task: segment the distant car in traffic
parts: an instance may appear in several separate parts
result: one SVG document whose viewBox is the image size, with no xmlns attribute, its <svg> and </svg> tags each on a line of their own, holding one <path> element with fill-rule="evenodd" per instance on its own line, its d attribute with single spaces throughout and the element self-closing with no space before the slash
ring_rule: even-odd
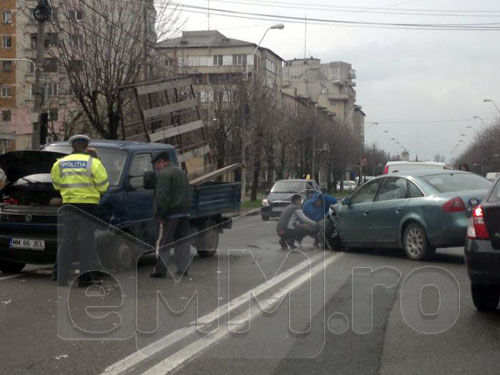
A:
<svg viewBox="0 0 500 375">
<path fill-rule="evenodd" d="M 303 201 L 309 198 L 316 192 L 321 190 L 316 181 L 303 179 L 288 179 L 286 180 L 278 180 L 273 186 L 271 190 L 261 202 L 261 214 L 262 220 L 266 221 L 273 217 L 279 217 L 284 208 L 290 204 L 292 195 L 299 194 L 303 197 Z"/>
<path fill-rule="evenodd" d="M 486 179 L 487 179 L 493 182 L 498 178 L 500 177 L 500 172 L 488 172 L 486 175 Z"/>
<path fill-rule="evenodd" d="M 342 190 L 346 192 L 353 192 L 355 191 L 357 187 L 357 183 L 354 181 L 343 181 L 343 189 L 341 189 L 341 186 L 340 181 L 337 185 L 337 191 L 341 191 Z"/>
<path fill-rule="evenodd" d="M 402 248 L 410 259 L 421 260 L 431 257 L 438 247 L 464 246 L 469 217 L 474 209 L 486 195 L 492 183 L 482 177 L 468 172 L 445 170 L 425 170 L 412 172 L 380 176 L 361 186 L 351 197 L 344 199 L 337 212 L 337 228 L 342 246 L 350 247 Z"/>
<path fill-rule="evenodd" d="M 471 281 L 471 291 L 473 302 L 477 309 L 481 311 L 488 311 L 497 309 L 500 299 L 500 182 L 498 179 L 487 195 L 485 200 L 479 206 L 474 209 L 467 233 L 467 238 L 465 246 L 465 257 L 468 274 Z"/>
<path fill-rule="evenodd" d="M 423 162 L 401 161 L 388 161 L 384 169 L 384 174 L 389 174 L 401 172 L 405 173 L 407 172 L 421 170 L 446 170 L 446 164 L 439 162 Z"/>
</svg>

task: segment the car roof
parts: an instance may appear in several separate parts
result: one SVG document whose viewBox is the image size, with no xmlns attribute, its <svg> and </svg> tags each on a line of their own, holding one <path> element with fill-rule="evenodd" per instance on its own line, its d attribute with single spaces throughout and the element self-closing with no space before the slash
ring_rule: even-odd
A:
<svg viewBox="0 0 500 375">
<path fill-rule="evenodd" d="M 392 173 L 379 176 L 380 177 L 388 177 L 392 176 L 407 177 L 421 177 L 434 175 L 451 174 L 473 174 L 465 171 L 444 169 L 443 170 L 439 169 L 433 170 L 435 169 L 423 169 L 421 170 L 404 171 L 400 172 Z"/>
<path fill-rule="evenodd" d="M 170 144 L 156 143 L 141 142 L 118 140 L 96 140 L 91 142 L 89 145 L 93 147 L 115 149 L 130 150 L 130 151 L 147 149 L 148 150 L 173 150 L 176 148 Z M 56 142 L 45 145 L 45 147 L 50 146 L 70 146 L 68 142 Z"/>
<path fill-rule="evenodd" d="M 288 182 L 315 182 L 314 180 L 300 179 L 284 179 L 282 180 L 278 180 L 275 182 L 281 182 L 285 181 Z"/>
<path fill-rule="evenodd" d="M 397 165 L 423 165 L 434 166 L 443 167 L 447 164 L 440 162 L 433 162 L 415 161 L 390 161 L 385 164 L 390 166 Z"/>
</svg>

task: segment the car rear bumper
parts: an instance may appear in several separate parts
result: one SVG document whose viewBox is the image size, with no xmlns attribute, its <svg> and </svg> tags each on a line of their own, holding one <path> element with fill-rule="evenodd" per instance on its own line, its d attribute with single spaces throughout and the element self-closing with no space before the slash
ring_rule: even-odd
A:
<svg viewBox="0 0 500 375">
<path fill-rule="evenodd" d="M 470 279 L 473 284 L 486 285 L 500 285 L 500 250 L 495 250 L 492 246 L 490 240 L 475 240 L 467 239 L 465 246 L 465 255 L 467 270 Z"/>
</svg>

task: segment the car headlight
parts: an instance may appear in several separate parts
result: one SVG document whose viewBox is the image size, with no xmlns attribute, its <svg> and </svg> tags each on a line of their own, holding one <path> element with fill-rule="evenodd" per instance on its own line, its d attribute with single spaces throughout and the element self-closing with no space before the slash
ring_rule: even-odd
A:
<svg viewBox="0 0 500 375">
<path fill-rule="evenodd" d="M 263 206 L 269 206 L 269 202 L 268 199 L 265 198 L 261 200 L 263 201 L 261 202 Z"/>
</svg>

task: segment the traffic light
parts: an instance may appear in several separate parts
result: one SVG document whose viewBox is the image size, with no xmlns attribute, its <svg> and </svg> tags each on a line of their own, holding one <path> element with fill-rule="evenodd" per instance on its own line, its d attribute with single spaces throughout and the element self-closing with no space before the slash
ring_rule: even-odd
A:
<svg viewBox="0 0 500 375">
<path fill-rule="evenodd" d="M 46 112 L 42 112 L 40 116 L 40 145 L 42 145 L 46 144 L 46 140 L 48 135 L 48 126 L 49 114 Z"/>
</svg>

